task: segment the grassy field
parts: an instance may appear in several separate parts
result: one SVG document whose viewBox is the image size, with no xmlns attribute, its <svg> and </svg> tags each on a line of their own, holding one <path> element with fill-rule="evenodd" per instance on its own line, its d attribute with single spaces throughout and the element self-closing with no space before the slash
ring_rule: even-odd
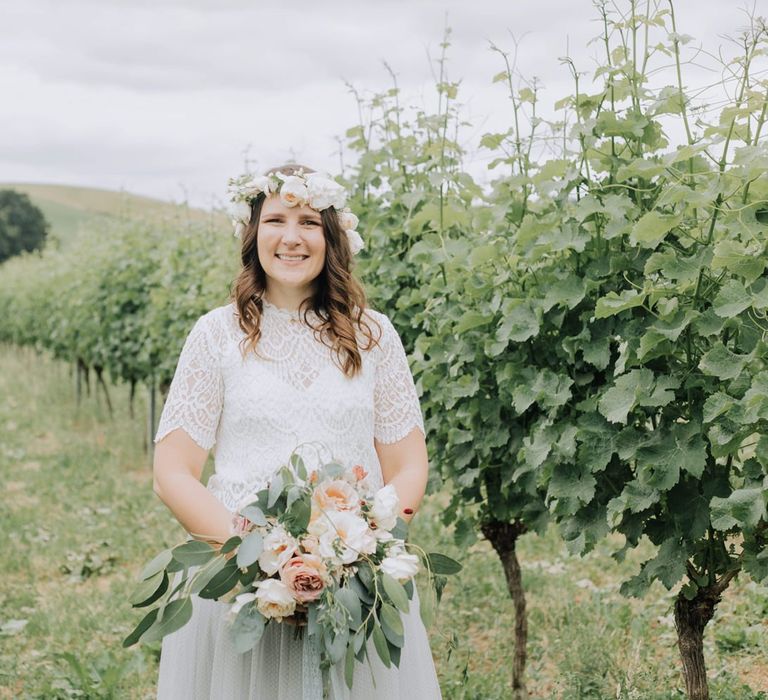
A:
<svg viewBox="0 0 768 700">
<path fill-rule="evenodd" d="M 194 221 L 205 221 L 211 218 L 210 212 L 125 192 L 86 187 L 21 183 L 0 183 L 0 189 L 12 189 L 28 195 L 33 203 L 41 209 L 52 230 L 64 245 L 75 236 L 81 227 L 87 226 L 93 228 L 111 219 L 123 217 L 142 217 L 158 221 L 163 219 L 176 220 L 182 216 Z M 226 225 L 226 219 L 218 214 L 219 223 Z"/>
<path fill-rule="evenodd" d="M 153 698 L 159 646 L 122 649 L 119 643 L 141 616 L 125 602 L 137 572 L 152 553 L 183 538 L 180 527 L 151 491 L 151 470 L 142 447 L 145 437 L 143 402 L 138 400 L 136 420 L 128 417 L 127 387 L 111 388 L 117 411 L 113 420 L 106 419 L 93 395 L 77 411 L 70 367 L 21 349 L 0 346 L 0 475 L 5 491 L 0 512 L 3 542 L 0 557 L 0 698 Z M 683 697 L 671 614 L 672 594 L 655 587 L 645 600 L 626 600 L 618 594 L 619 582 L 650 550 L 637 553 L 620 567 L 607 556 L 608 546 L 583 559 L 569 557 L 553 531 L 542 537 L 527 536 L 519 546 L 530 610 L 529 686 L 533 697 L 569 699 L 662 699 Z M 500 566 L 486 542 L 479 542 L 463 558 L 466 570 L 449 584 L 431 640 L 445 699 L 501 700 L 509 697 L 509 643 L 513 617 Z M 768 590 L 744 579 L 728 590 L 705 640 L 714 700 L 751 700 L 768 697 Z M 414 523 L 413 539 L 423 546 L 458 555 L 438 518 L 441 495 L 430 496 Z M 458 634 L 458 646 L 451 650 L 450 637 Z"/>
</svg>

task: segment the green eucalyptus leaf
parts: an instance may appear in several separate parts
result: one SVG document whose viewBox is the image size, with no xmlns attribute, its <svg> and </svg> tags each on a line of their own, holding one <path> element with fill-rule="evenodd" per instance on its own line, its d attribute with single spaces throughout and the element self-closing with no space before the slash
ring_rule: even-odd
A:
<svg viewBox="0 0 768 700">
<path fill-rule="evenodd" d="M 172 601 L 166 605 L 162 612 L 162 616 L 142 635 L 141 641 L 147 643 L 159 641 L 165 636 L 174 632 L 184 626 L 191 618 L 193 610 L 192 600 L 188 597 L 183 597 Z"/>
</svg>

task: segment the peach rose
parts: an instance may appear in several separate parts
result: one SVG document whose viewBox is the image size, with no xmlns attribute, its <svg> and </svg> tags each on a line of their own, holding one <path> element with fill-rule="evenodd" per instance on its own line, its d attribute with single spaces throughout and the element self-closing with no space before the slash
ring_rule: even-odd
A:
<svg viewBox="0 0 768 700">
<path fill-rule="evenodd" d="M 318 600 L 325 586 L 327 571 L 321 557 L 309 554 L 301 556 L 294 557 L 285 564 L 280 573 L 280 578 L 299 603 L 307 603 Z"/>
<path fill-rule="evenodd" d="M 319 485 L 312 494 L 312 522 L 318 517 L 322 511 L 335 511 L 342 512 L 346 511 L 357 513 L 360 507 L 359 496 L 355 488 L 345 481 L 340 479 L 336 479 Z"/>
</svg>

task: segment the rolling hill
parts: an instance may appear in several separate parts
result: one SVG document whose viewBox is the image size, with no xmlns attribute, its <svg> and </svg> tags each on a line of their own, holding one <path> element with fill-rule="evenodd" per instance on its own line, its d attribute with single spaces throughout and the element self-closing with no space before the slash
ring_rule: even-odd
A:
<svg viewBox="0 0 768 700">
<path fill-rule="evenodd" d="M 51 225 L 51 232 L 65 244 L 85 225 L 98 224 L 100 220 L 124 218 L 177 219 L 207 220 L 220 218 L 225 223 L 222 215 L 190 207 L 126 192 L 87 187 L 46 184 L 16 183 L 0 183 L 0 189 L 10 189 L 27 194 L 33 203 L 40 208 Z"/>
</svg>

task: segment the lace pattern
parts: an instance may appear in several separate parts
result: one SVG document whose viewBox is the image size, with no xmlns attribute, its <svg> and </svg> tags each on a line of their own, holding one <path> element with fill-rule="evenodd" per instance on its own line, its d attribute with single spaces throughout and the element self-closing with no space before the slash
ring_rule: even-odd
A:
<svg viewBox="0 0 768 700">
<path fill-rule="evenodd" d="M 382 484 L 381 469 L 374 446 L 374 438 L 383 443 L 396 443 L 416 427 L 424 432 L 423 420 L 414 383 L 400 338 L 386 315 L 370 310 L 366 313 L 383 329 L 378 347 L 362 351 L 363 369 L 355 378 L 347 378 L 334 362 L 332 351 L 316 338 L 316 333 L 295 313 L 265 303 L 257 356 L 250 352 L 244 359 L 238 346 L 244 335 L 237 322 L 237 307 L 232 303 L 213 309 L 199 318 L 185 340 L 154 439 L 156 443 L 177 427 L 182 429 L 204 449 L 214 448 L 215 472 L 207 487 L 231 510 L 235 510 L 242 500 L 265 485 L 298 445 L 323 444 L 329 451 L 329 455 L 343 463 L 363 465 L 378 485 Z"/>
</svg>

